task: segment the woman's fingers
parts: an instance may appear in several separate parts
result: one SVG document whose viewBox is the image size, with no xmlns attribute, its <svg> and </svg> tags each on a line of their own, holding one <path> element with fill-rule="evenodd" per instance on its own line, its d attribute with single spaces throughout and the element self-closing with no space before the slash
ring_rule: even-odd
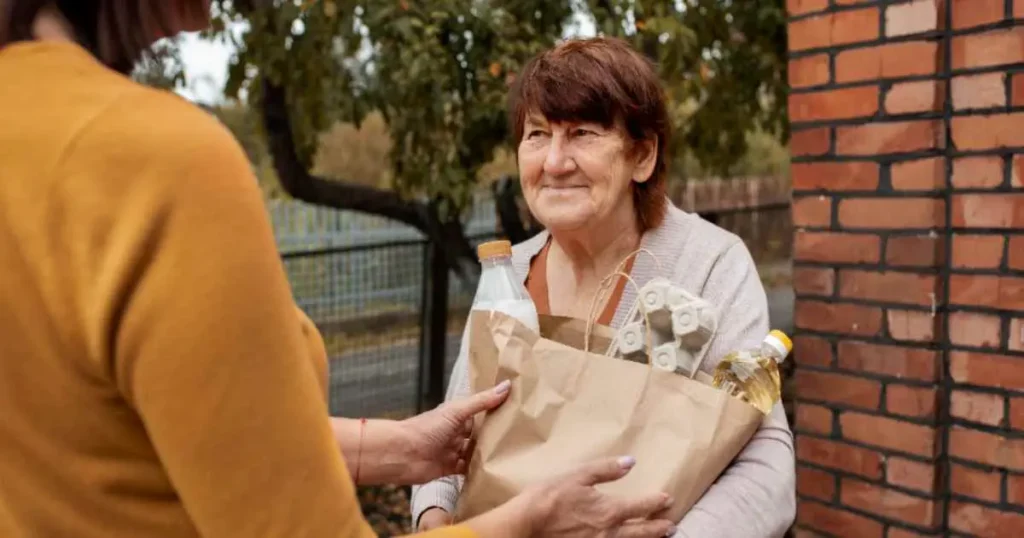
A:
<svg viewBox="0 0 1024 538">
<path fill-rule="evenodd" d="M 623 525 L 614 535 L 618 538 L 661 538 L 674 535 L 676 531 L 676 527 L 671 521 L 665 520 L 644 520 L 642 521 L 631 521 Z"/>
<path fill-rule="evenodd" d="M 669 495 L 662 493 L 656 493 L 640 497 L 617 501 L 618 507 L 615 512 L 619 520 L 645 519 L 672 506 L 673 500 Z"/>
</svg>

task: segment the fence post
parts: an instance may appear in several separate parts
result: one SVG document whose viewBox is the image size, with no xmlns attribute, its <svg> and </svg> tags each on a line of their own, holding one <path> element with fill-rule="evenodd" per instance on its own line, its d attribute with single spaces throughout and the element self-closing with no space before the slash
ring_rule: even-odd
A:
<svg viewBox="0 0 1024 538">
<path fill-rule="evenodd" d="M 449 269 L 441 246 L 435 242 L 427 240 L 424 247 L 420 344 L 419 365 L 420 381 L 418 386 L 417 413 L 434 408 L 444 400 L 444 394 L 449 286 Z"/>
</svg>

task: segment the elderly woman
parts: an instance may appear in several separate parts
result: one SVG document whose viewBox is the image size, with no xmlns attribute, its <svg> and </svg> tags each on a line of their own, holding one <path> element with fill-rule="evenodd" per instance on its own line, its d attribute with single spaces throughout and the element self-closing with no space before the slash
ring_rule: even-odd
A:
<svg viewBox="0 0 1024 538">
<path fill-rule="evenodd" d="M 627 270 L 640 286 L 655 276 L 664 276 L 721 308 L 720 327 L 702 367 L 710 373 L 721 356 L 737 348 L 756 347 L 769 331 L 766 296 L 749 252 L 738 237 L 672 205 L 666 197 L 666 142 L 670 125 L 657 75 L 645 59 L 620 40 L 597 38 L 567 42 L 534 58 L 523 70 L 510 97 L 511 119 L 518 148 L 518 166 L 524 195 L 532 214 L 547 230 L 513 248 L 513 261 L 540 313 L 585 318 L 602 280 L 639 247 L 654 253 L 665 271 L 659 275 L 656 263 L 646 254 L 627 259 Z M 736 460 L 680 522 L 676 536 L 697 537 L 763 538 L 783 535 L 795 517 L 795 477 L 792 435 L 780 403 Z M 413 518 L 422 530 L 448 524 L 458 496 L 462 477 L 450 476 L 413 489 Z M 636 295 L 621 277 L 600 312 L 599 323 L 620 327 Z M 458 398 L 469 392 L 465 339 L 449 385 L 449 398 Z"/>
</svg>

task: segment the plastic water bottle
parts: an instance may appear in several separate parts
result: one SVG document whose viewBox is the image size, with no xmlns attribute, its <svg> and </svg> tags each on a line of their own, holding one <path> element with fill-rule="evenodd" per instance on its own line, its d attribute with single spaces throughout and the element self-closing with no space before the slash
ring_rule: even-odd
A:
<svg viewBox="0 0 1024 538">
<path fill-rule="evenodd" d="M 482 271 L 477 291 L 471 309 L 479 311 L 499 311 L 514 318 L 533 331 L 539 333 L 539 320 L 536 307 L 520 278 L 516 274 L 511 262 L 512 251 L 510 242 L 505 239 L 483 243 L 477 247 L 477 254 L 482 266 Z"/>
</svg>

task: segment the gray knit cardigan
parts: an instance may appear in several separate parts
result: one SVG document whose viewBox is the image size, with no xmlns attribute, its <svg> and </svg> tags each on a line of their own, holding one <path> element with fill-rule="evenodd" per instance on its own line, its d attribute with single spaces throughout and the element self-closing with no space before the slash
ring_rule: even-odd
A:
<svg viewBox="0 0 1024 538">
<path fill-rule="evenodd" d="M 721 357 L 733 350 L 758 346 L 770 329 L 766 295 L 749 251 L 739 237 L 669 203 L 669 210 L 662 225 L 643 234 L 641 246 L 659 258 L 662 274 L 650 256 L 642 254 L 636 258 L 631 276 L 640 287 L 655 276 L 664 276 L 715 305 L 720 311 L 719 328 L 701 368 L 710 373 Z M 676 538 L 768 538 L 782 536 L 794 521 L 796 508 L 793 437 L 781 404 L 777 404 L 750 442 L 729 467 L 679 523 Z M 428 508 L 437 506 L 453 513 L 463 480 L 462 476 L 448 476 L 412 489 L 413 523 Z M 512 261 L 519 277 L 525 281 L 531 260 L 548 241 L 548 232 L 543 232 L 513 247 Z M 470 394 L 465 333 L 445 399 L 459 398 Z M 637 297 L 633 286 L 626 286 L 612 322 L 613 327 L 620 327 Z"/>
</svg>

